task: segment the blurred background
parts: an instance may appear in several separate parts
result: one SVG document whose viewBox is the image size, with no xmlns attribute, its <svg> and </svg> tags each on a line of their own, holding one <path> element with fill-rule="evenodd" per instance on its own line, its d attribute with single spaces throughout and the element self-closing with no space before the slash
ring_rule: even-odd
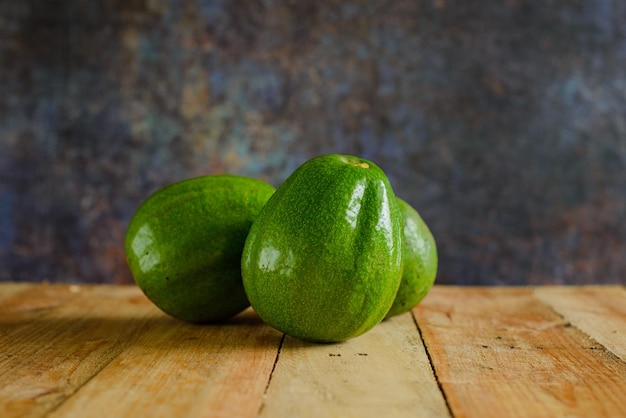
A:
<svg viewBox="0 0 626 418">
<path fill-rule="evenodd" d="M 388 173 L 396 194 L 415 206 L 431 229 L 439 248 L 439 284 L 503 285 L 593 283 L 626 283 L 626 2 L 611 0 L 475 0 L 327 0 L 168 1 L 162 0 L 0 0 L 0 281 L 30 281 L 132 283 L 124 257 L 123 239 L 130 216 L 148 195 L 168 183 L 199 175 L 225 172 L 261 178 L 277 186 L 299 165 L 316 154 L 351 153 L 375 161 Z"/>
</svg>

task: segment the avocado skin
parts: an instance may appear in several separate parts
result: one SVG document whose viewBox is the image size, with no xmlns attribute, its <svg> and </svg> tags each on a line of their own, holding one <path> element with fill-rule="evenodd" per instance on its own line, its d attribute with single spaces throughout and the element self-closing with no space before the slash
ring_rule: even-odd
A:
<svg viewBox="0 0 626 418">
<path fill-rule="evenodd" d="M 263 206 L 275 191 L 274 187 L 262 181 L 247 177 L 224 174 L 203 176 L 177 182 L 158 190 L 144 201 L 131 218 L 125 238 L 125 249 L 127 262 L 136 284 L 155 305 L 169 315 L 188 322 L 197 323 L 216 322 L 230 317 L 250 306 L 242 285 L 240 262 L 244 243 L 251 225 Z"/>
<path fill-rule="evenodd" d="M 309 341 L 323 343 L 344 341 L 362 334 L 380 322 L 391 307 L 399 286 L 402 269 L 402 218 L 391 186 L 385 173 L 373 162 L 351 156 L 332 154 L 313 158 L 302 165 L 280 186 L 261 211 L 247 237 L 242 258 L 242 273 L 244 288 L 253 308 L 265 322 L 290 336 Z"/>
<path fill-rule="evenodd" d="M 431 289 L 435 281 L 438 267 L 438 259 L 436 242 L 430 230 L 418 212 L 404 200 L 397 198 L 399 208 L 404 220 L 403 237 L 403 272 L 400 286 L 393 304 L 385 318 L 389 318 L 409 311 L 419 304 Z"/>
</svg>

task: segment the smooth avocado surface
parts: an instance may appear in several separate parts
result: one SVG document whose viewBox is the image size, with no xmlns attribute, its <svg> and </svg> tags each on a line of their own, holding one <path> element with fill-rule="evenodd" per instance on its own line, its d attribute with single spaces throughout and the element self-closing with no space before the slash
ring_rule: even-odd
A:
<svg viewBox="0 0 626 418">
<path fill-rule="evenodd" d="M 271 185 L 253 178 L 231 175 L 211 175 L 184 180 L 162 188 L 147 198 L 136 211 L 129 224 L 125 239 L 125 249 L 128 265 L 137 284 L 150 300 L 167 314 L 185 321 L 199 323 L 218 321 L 231 317 L 249 306 L 241 278 L 241 255 L 248 232 L 254 220 L 275 190 Z"/>
<path fill-rule="evenodd" d="M 373 162 L 353 156 L 332 154 L 313 158 L 302 165 L 281 185 L 263 208 L 251 228 L 246 240 L 241 263 L 244 288 L 252 307 L 265 322 L 293 337 L 316 342 L 339 342 L 361 335 L 379 323 L 386 315 L 393 303 L 400 283 L 402 268 L 402 245 L 403 221 L 393 190 L 385 173 Z"/>
</svg>

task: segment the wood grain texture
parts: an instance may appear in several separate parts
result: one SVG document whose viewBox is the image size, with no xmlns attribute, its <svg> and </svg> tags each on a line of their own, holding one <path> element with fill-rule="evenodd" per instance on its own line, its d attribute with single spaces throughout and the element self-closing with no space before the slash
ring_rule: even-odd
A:
<svg viewBox="0 0 626 418">
<path fill-rule="evenodd" d="M 0 304 L 4 304 L 5 301 L 11 298 L 16 294 L 23 292 L 26 292 L 32 290 L 32 284 L 28 283 L 9 283 L 7 284 L 2 284 L 0 295 Z"/>
<path fill-rule="evenodd" d="M 135 417 L 139 416 L 162 417 L 255 417 L 261 405 L 261 400 L 274 364 L 282 335 L 264 324 L 249 310 L 224 324 L 200 326 L 188 324 L 160 315 L 151 319 L 143 333 L 122 353 L 69 400 L 53 413 L 50 417 L 72 417 L 97 416 L 100 411 L 107 411 L 107 415 L 117 417 Z"/>
<path fill-rule="evenodd" d="M 0 310 L 0 417 L 38 417 L 56 407 L 67 399 L 129 345 L 149 314 L 155 314 L 155 308 L 133 287 L 44 285 L 16 293 L 3 301 Z M 13 293 L 11 285 L 2 285 L 2 294 Z"/>
<path fill-rule="evenodd" d="M 383 322 L 366 334 L 341 344 L 310 344 L 286 336 L 264 324 L 251 309 L 223 323 L 200 326 L 183 323 L 162 313 L 134 286 L 45 285 L 0 283 L 0 418 L 45 417 L 50 418 L 131 417 L 257 417 L 266 418 L 335 416 L 340 417 L 626 417 L 626 364 L 624 354 L 626 327 L 626 291 L 620 286 L 497 288 L 435 286 L 421 304 L 411 312 Z"/>
<path fill-rule="evenodd" d="M 620 286 L 608 286 L 599 288 L 594 286 L 574 287 L 551 287 L 539 287 L 534 289 L 534 293 L 538 298 L 551 307 L 559 314 L 568 320 L 571 324 L 587 334 L 596 341 L 601 344 L 624 361 L 626 361 L 626 290 Z"/>
<path fill-rule="evenodd" d="M 277 365 L 268 389 L 261 417 L 363 417 L 449 417 L 446 404 L 439 389 L 413 319 L 409 313 L 383 322 L 364 335 L 340 344 L 311 344 L 287 337 L 282 347 Z"/>
<path fill-rule="evenodd" d="M 615 355 L 573 325 L 566 315 L 562 316 L 534 296 L 532 288 L 478 288 L 440 287 L 433 290 L 420 306 L 414 311 L 439 381 L 455 417 L 577 417 L 582 416 L 605 417 L 626 416 L 626 406 L 622 398 L 626 392 L 626 364 Z"/>
</svg>

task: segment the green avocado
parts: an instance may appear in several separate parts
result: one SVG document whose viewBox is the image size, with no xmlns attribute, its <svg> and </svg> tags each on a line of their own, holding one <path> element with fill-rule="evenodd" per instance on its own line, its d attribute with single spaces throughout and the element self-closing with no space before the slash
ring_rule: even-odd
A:
<svg viewBox="0 0 626 418">
<path fill-rule="evenodd" d="M 409 311 L 419 304 L 433 286 L 437 274 L 438 260 L 436 242 L 430 230 L 417 211 L 404 200 L 397 198 L 398 204 L 404 220 L 403 251 L 403 271 L 401 283 L 394 302 L 385 318 L 389 318 Z"/>
<path fill-rule="evenodd" d="M 126 258 L 133 277 L 138 286 L 155 305 L 168 314 L 182 320 L 195 323 L 213 322 L 231 317 L 249 306 L 242 284 L 240 264 L 243 247 L 250 227 L 263 206 L 274 192 L 274 187 L 257 179 L 232 175 L 210 175 L 184 180 L 167 186 L 155 192 L 137 209 L 129 224 L 125 239 Z"/>
<path fill-rule="evenodd" d="M 402 218 L 393 190 L 385 173 L 374 163 L 357 157 L 333 154 L 316 157 L 304 163 L 280 186 L 261 211 L 247 237 L 242 258 L 242 274 L 245 291 L 253 308 L 265 322 L 290 336 L 313 342 L 339 342 L 361 335 L 379 323 L 390 309 L 399 286 L 402 270 Z"/>
</svg>

